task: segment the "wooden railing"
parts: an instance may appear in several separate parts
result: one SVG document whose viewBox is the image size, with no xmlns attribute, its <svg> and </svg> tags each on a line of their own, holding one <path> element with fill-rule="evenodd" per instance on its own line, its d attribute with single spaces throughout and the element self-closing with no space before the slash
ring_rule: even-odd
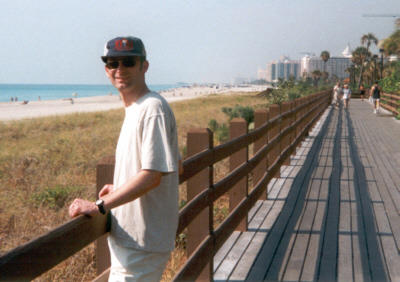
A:
<svg viewBox="0 0 400 282">
<path fill-rule="evenodd" d="M 383 93 L 381 94 L 381 98 L 382 102 L 380 103 L 381 106 L 391 112 L 395 115 L 400 115 L 400 110 L 399 112 L 400 104 L 400 94 Z M 385 103 L 381 103 L 383 102 L 385 102 Z"/>
<path fill-rule="evenodd" d="M 331 100 L 331 91 L 326 91 L 277 105 L 271 105 L 269 109 L 255 111 L 255 129 L 247 134 L 247 123 L 241 119 L 233 119 L 230 127 L 231 141 L 215 147 L 213 145 L 213 133 L 207 129 L 196 129 L 188 132 L 187 149 L 188 157 L 183 163 L 184 171 L 180 178 L 180 183 L 187 182 L 187 203 L 180 211 L 178 233 L 186 232 L 186 247 L 188 259 L 173 279 L 177 281 L 203 279 L 212 281 L 213 265 L 213 257 L 234 230 L 247 230 L 247 213 L 258 199 L 265 199 L 267 185 L 274 176 L 279 176 L 280 167 L 284 164 L 289 164 L 291 155 L 329 104 Z M 100 275 L 97 281 L 106 280 L 108 266 L 107 249 L 104 235 L 109 231 L 107 217 L 99 215 L 92 218 L 80 216 L 42 236 L 12 250 L 0 258 L 0 280 L 31 280 L 50 269 L 62 261 L 97 239 L 100 247 L 96 248 L 97 270 Z M 220 225 L 214 228 L 213 203 L 225 193 L 229 193 L 229 214 Z M 97 189 L 112 181 L 114 163 L 112 158 L 105 158 L 97 165 Z M 218 182 L 214 183 L 214 165 L 229 156 L 231 172 Z M 252 187 L 249 187 L 248 175 L 252 173 Z M 249 159 L 249 147 L 253 148 L 253 156 Z"/>
</svg>

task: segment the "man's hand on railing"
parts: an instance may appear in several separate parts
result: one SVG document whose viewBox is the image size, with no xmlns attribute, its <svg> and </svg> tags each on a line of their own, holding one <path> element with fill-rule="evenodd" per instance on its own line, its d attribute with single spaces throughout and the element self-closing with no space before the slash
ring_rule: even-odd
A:
<svg viewBox="0 0 400 282">
<path fill-rule="evenodd" d="M 80 215 L 86 215 L 93 216 L 97 214 L 99 214 L 99 212 L 98 208 L 94 202 L 89 201 L 81 199 L 75 199 L 69 207 L 69 214 L 71 218 L 76 217 Z"/>
</svg>

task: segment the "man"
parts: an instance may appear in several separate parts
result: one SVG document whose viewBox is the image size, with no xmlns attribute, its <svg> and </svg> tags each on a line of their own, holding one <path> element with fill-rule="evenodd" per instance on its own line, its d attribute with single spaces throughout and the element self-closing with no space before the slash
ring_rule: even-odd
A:
<svg viewBox="0 0 400 282">
<path fill-rule="evenodd" d="M 333 89 L 333 102 L 336 108 L 340 107 L 339 106 L 339 102 L 341 95 L 342 90 L 340 86 L 340 82 L 337 82 Z"/>
<path fill-rule="evenodd" d="M 112 84 L 118 89 L 125 107 L 125 117 L 121 130 L 116 150 L 114 181 L 113 185 L 109 184 L 104 186 L 99 193 L 99 199 L 96 203 L 76 198 L 69 208 L 70 217 L 74 217 L 82 214 L 91 215 L 104 214 L 111 209 L 112 219 L 111 233 L 108 240 L 111 254 L 111 269 L 109 281 L 159 281 L 174 245 L 178 219 L 178 181 L 179 157 L 176 122 L 172 111 L 165 99 L 158 94 L 149 90 L 145 82 L 145 74 L 149 67 L 144 46 L 140 38 L 130 37 L 118 37 L 109 41 L 106 45 L 103 60 L 105 64 L 105 71 Z"/>
<path fill-rule="evenodd" d="M 374 114 L 378 114 L 379 112 L 380 104 L 380 88 L 378 84 L 378 82 L 375 82 L 373 86 L 370 91 L 370 95 L 372 98 L 372 100 L 374 108 Z"/>
<path fill-rule="evenodd" d="M 350 89 L 349 88 L 348 84 L 346 84 L 344 85 L 343 94 L 343 98 L 344 108 L 347 109 L 348 107 L 351 96 L 351 92 L 352 93 Z"/>
</svg>

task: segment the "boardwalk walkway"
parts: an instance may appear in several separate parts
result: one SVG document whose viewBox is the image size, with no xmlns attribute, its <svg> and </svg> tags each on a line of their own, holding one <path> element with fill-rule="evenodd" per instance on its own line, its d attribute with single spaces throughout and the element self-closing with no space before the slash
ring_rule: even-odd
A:
<svg viewBox="0 0 400 282">
<path fill-rule="evenodd" d="M 400 281 L 400 124 L 386 114 L 374 115 L 370 103 L 352 99 L 349 110 L 329 108 L 293 158 L 290 165 L 282 169 L 281 178 L 272 180 L 268 188 L 268 200 L 258 202 L 249 215 L 249 230 L 245 232 L 235 232 L 214 258 L 214 281 L 264 281 Z"/>
</svg>

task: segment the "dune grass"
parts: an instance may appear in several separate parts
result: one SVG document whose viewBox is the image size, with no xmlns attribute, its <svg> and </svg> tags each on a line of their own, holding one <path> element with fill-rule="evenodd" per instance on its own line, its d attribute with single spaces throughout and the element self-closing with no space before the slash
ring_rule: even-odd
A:
<svg viewBox="0 0 400 282">
<path fill-rule="evenodd" d="M 125 111 L 121 109 L 101 112 L 76 114 L 0 123 L 0 255 L 68 221 L 67 208 L 73 198 L 78 197 L 95 200 L 95 171 L 97 162 L 103 157 L 113 155 Z M 228 117 L 221 111 L 222 107 L 233 107 L 237 105 L 257 107 L 265 107 L 267 100 L 252 93 L 243 93 L 232 95 L 211 95 L 207 97 L 171 103 L 177 120 L 180 149 L 184 157 L 185 153 L 186 133 L 191 128 L 207 127 L 211 118 L 221 123 L 228 122 Z M 40 277 L 35 281 L 88 281 L 95 278 L 94 245 L 92 244 Z M 184 259 L 184 246 L 179 246 L 173 254 L 163 278 L 164 281 L 169 281 Z M 222 162 L 216 170 L 216 179 L 227 172 L 226 163 Z M 216 207 L 224 213 L 226 203 Z M 183 191 L 180 198 L 186 198 Z"/>
</svg>

